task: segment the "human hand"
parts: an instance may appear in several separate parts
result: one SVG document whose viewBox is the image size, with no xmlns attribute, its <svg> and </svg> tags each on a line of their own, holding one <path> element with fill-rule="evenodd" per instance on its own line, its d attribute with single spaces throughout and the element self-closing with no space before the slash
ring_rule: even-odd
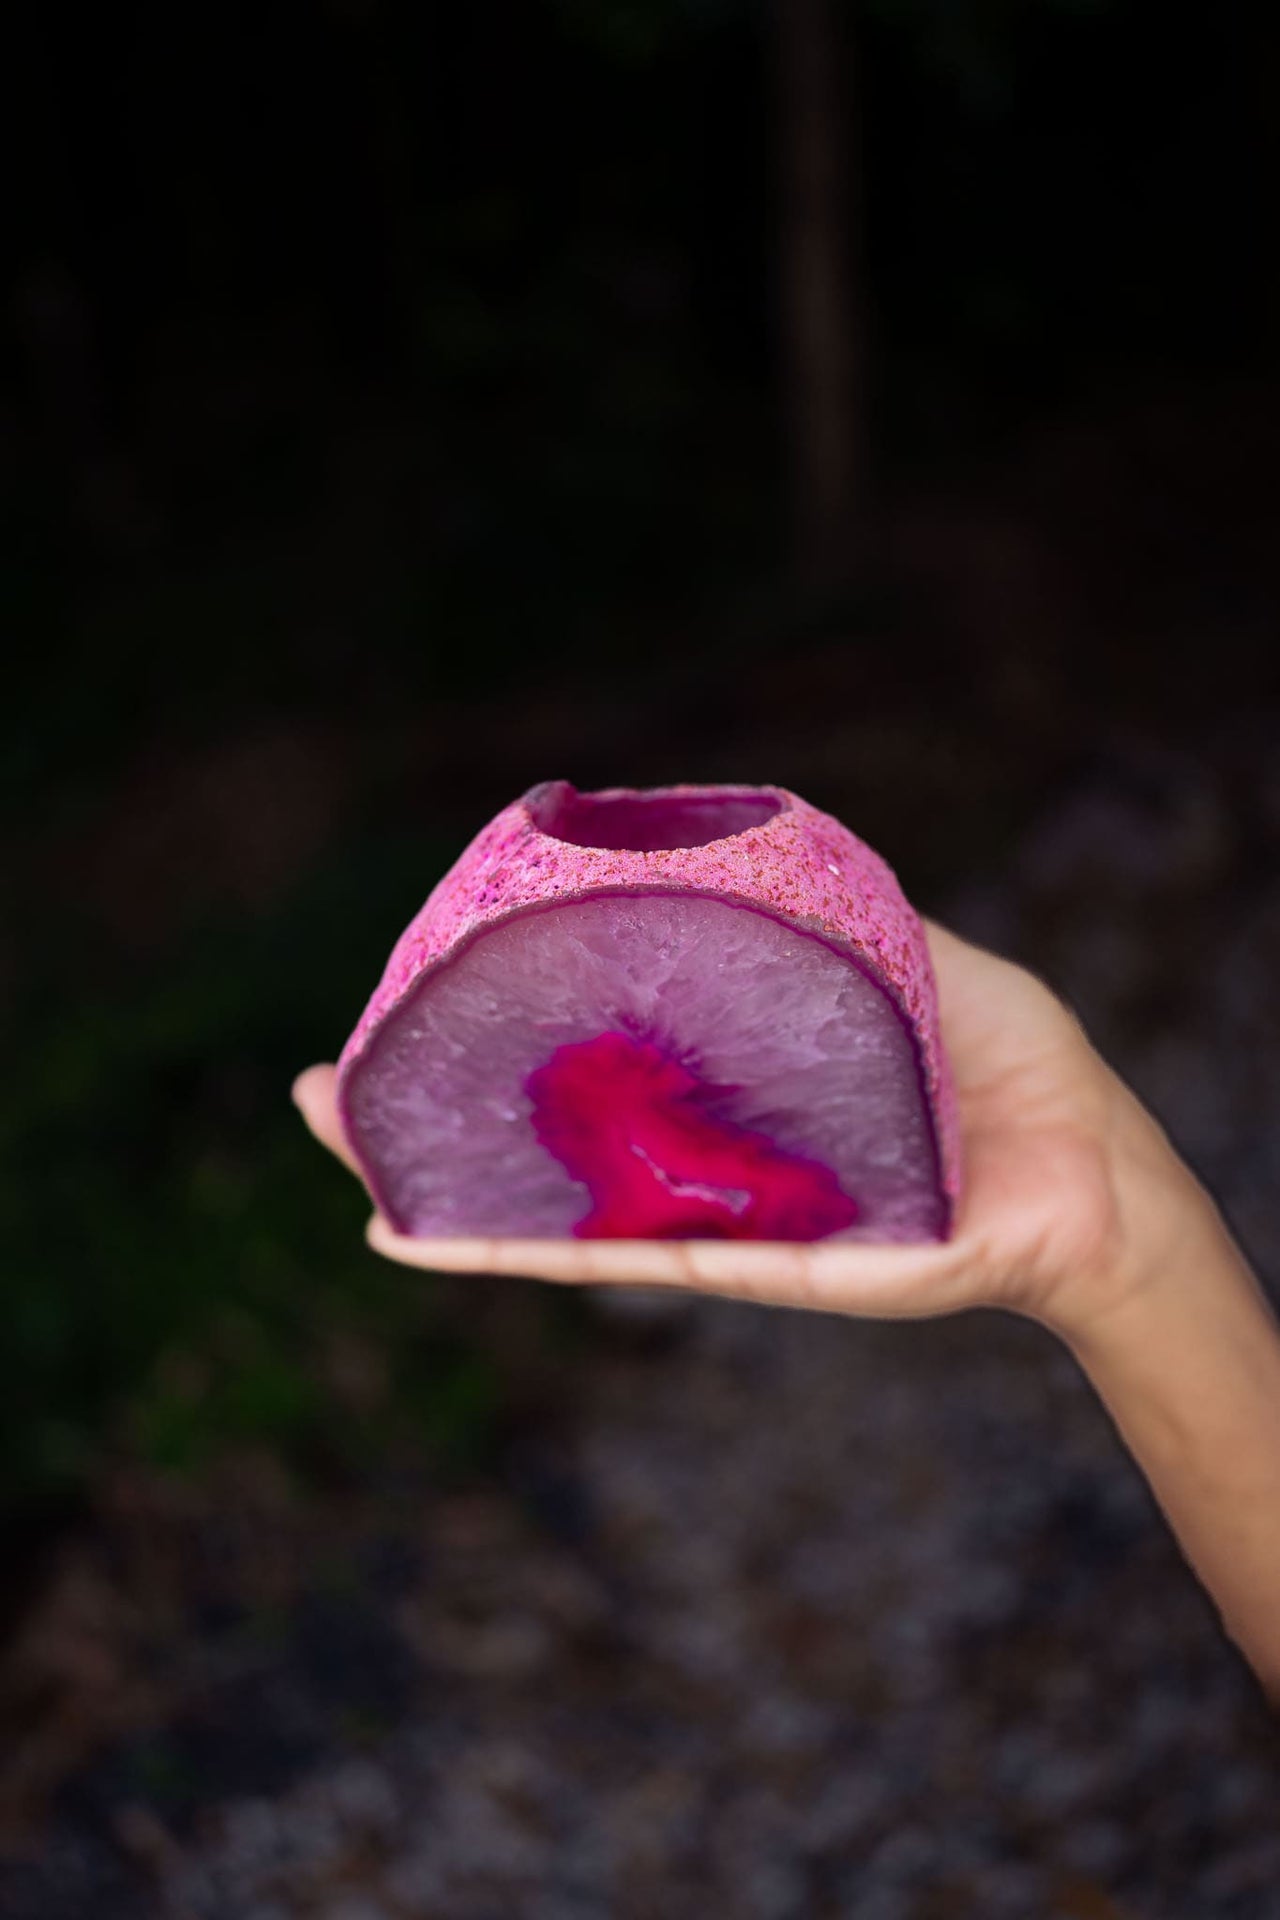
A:
<svg viewBox="0 0 1280 1920">
<path fill-rule="evenodd" d="M 599 1239 L 419 1239 L 398 1236 L 376 1213 L 367 1232 L 372 1247 L 396 1261 L 429 1269 L 513 1274 L 569 1283 L 626 1283 L 691 1289 L 759 1302 L 876 1317 L 924 1317 L 987 1304 L 1036 1319 L 1064 1339 L 1098 1391 L 1233 1637 L 1280 1712 L 1280 1332 L 1271 1308 L 1211 1203 L 1145 1110 L 1094 1052 L 1076 1020 L 1040 980 L 926 922 L 939 991 L 941 1024 L 957 1084 L 964 1184 L 952 1238 L 943 1243 L 903 1246 L 829 1240 L 806 1245 L 735 1241 L 615 1241 Z M 338 1121 L 332 1066 L 301 1074 L 294 1095 L 316 1137 L 356 1170 Z"/>
<path fill-rule="evenodd" d="M 882 1317 L 923 1317 L 988 1304 L 1024 1314 L 1071 1333 L 1135 1292 L 1157 1264 L 1178 1206 L 1198 1191 L 1151 1119 L 1093 1051 L 1077 1021 L 1038 978 L 933 924 L 925 923 L 939 988 L 941 1026 L 956 1082 L 962 1137 L 962 1194 L 950 1240 L 911 1246 L 832 1241 L 807 1244 L 704 1240 L 498 1239 L 480 1237 L 416 1239 L 398 1234 L 376 1213 L 367 1231 L 370 1245 L 391 1259 L 424 1269 L 513 1274 L 565 1283 L 616 1283 L 687 1288 L 772 1304 Z M 293 1094 L 314 1136 L 357 1172 L 338 1119 L 333 1066 L 315 1066 L 298 1077 Z"/>
</svg>

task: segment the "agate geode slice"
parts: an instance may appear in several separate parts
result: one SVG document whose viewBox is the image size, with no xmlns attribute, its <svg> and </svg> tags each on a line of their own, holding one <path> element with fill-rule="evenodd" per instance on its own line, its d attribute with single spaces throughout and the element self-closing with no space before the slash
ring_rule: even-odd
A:
<svg viewBox="0 0 1280 1920">
<path fill-rule="evenodd" d="M 395 1229 L 411 1235 L 921 1241 L 947 1236 L 958 1177 L 953 1105 L 924 930 L 885 862 L 841 824 L 781 787 L 694 786 L 580 793 L 563 780 L 537 786 L 498 815 L 463 853 L 396 944 L 381 982 L 339 1060 L 338 1101 L 345 1132 L 376 1203 Z"/>
</svg>

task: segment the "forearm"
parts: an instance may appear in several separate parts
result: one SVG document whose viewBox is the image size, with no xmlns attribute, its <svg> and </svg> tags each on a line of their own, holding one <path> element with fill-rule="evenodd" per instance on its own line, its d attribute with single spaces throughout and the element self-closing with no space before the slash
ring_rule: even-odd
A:
<svg viewBox="0 0 1280 1920">
<path fill-rule="evenodd" d="M 1271 1308 L 1206 1195 L 1170 1154 L 1169 1165 L 1128 1195 L 1131 1231 L 1148 1232 L 1154 1269 L 1087 1322 L 1057 1328 L 1097 1390 L 1150 1485 L 1189 1560 L 1219 1609 L 1226 1630 L 1249 1661 L 1272 1702 L 1280 1707 L 1280 1329 Z"/>
</svg>

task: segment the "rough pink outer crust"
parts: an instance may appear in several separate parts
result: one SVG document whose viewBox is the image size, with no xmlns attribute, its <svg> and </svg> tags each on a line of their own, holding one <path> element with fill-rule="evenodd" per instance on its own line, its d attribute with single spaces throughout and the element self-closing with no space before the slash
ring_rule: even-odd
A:
<svg viewBox="0 0 1280 1920">
<path fill-rule="evenodd" d="M 360 1159 L 345 1098 L 351 1074 L 381 1021 L 433 966 L 475 935 L 524 910 L 606 893 L 686 892 L 738 902 L 813 934 L 854 959 L 887 993 L 913 1036 L 938 1150 L 940 1183 L 953 1215 L 960 1184 L 959 1130 L 954 1088 L 939 1029 L 936 984 L 921 920 L 906 900 L 888 863 L 843 825 L 781 786 L 732 787 L 686 784 L 644 791 L 643 798 L 767 798 L 779 800 L 782 809 L 765 823 L 698 847 L 646 852 L 582 847 L 543 834 L 530 815 L 530 805 L 562 783 L 542 783 L 500 812 L 463 852 L 398 940 L 377 986 L 338 1062 L 338 1106 L 350 1146 Z M 636 799 L 634 790 L 619 788 L 592 794 L 593 799 Z"/>
</svg>

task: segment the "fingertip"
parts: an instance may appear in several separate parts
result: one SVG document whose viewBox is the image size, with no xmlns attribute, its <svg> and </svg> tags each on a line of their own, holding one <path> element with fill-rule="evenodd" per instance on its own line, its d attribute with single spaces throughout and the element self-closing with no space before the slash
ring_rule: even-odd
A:
<svg viewBox="0 0 1280 1920">
<path fill-rule="evenodd" d="M 500 1242 L 477 1237 L 421 1238 L 399 1233 L 381 1213 L 375 1211 L 366 1224 L 365 1233 L 366 1242 L 373 1251 L 400 1264 L 433 1271 L 450 1272 L 501 1272 Z"/>
<path fill-rule="evenodd" d="M 367 1221 L 365 1228 L 365 1239 L 368 1246 L 374 1251 L 384 1255 L 389 1255 L 390 1249 L 388 1242 L 396 1237 L 378 1212 L 374 1212 Z"/>
<path fill-rule="evenodd" d="M 316 1063 L 298 1073 L 291 1083 L 290 1094 L 294 1104 L 305 1113 L 321 1092 L 328 1090 L 335 1076 L 335 1068 L 329 1063 Z"/>
</svg>

